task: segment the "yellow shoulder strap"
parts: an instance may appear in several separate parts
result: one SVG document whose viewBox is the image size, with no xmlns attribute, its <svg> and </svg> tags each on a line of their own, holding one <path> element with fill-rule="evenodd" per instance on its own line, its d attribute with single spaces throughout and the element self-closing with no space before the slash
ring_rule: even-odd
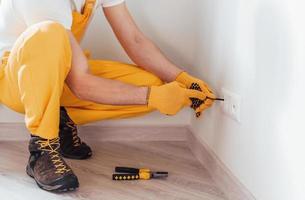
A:
<svg viewBox="0 0 305 200">
<path fill-rule="evenodd" d="M 85 4 L 82 9 L 81 12 L 82 13 L 88 12 L 89 9 L 91 11 L 94 7 L 96 3 L 96 0 L 86 0 Z M 70 0 L 71 4 L 73 10 L 76 10 L 77 7 L 74 0 Z"/>
<path fill-rule="evenodd" d="M 86 0 L 86 1 L 85 5 L 83 9 L 83 13 L 85 13 L 89 11 L 90 13 L 92 11 L 95 6 L 96 2 L 96 0 Z"/>
</svg>

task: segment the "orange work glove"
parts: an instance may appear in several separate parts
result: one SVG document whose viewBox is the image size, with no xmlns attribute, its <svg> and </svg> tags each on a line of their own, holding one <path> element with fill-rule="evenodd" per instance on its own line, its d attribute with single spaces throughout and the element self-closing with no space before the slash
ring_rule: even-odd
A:
<svg viewBox="0 0 305 200">
<path fill-rule="evenodd" d="M 199 99 L 204 100 L 206 97 L 204 93 L 199 91 L 188 89 L 186 89 L 184 85 L 174 81 L 174 82 L 160 86 L 153 86 L 150 88 L 150 92 L 148 100 L 148 106 L 152 108 L 154 108 L 160 111 L 161 113 L 169 115 L 174 115 L 178 113 L 182 108 L 186 106 L 190 106 L 193 102 L 189 99 L 191 98 L 195 98 Z"/>
<path fill-rule="evenodd" d="M 192 84 L 197 84 L 201 87 L 200 88 L 207 98 L 205 99 L 203 104 L 200 107 L 196 108 L 196 115 L 199 117 L 201 114 L 201 112 L 208 108 L 212 106 L 214 102 L 214 100 L 211 100 L 216 98 L 209 86 L 203 81 L 199 79 L 192 76 L 185 72 L 182 72 L 177 76 L 176 81 L 183 84 L 187 88 L 191 88 L 192 86 Z"/>
</svg>

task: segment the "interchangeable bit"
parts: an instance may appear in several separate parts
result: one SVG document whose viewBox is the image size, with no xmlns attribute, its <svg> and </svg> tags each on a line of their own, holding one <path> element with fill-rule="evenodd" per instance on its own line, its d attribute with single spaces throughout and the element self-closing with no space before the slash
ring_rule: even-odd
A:
<svg viewBox="0 0 305 200">
<path fill-rule="evenodd" d="M 151 177 L 152 178 L 164 178 L 168 177 L 168 172 L 152 172 Z"/>
</svg>

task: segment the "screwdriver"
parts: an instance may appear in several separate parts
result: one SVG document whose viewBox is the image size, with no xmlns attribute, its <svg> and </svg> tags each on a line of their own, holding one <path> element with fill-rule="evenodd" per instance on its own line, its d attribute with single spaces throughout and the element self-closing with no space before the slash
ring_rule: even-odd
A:
<svg viewBox="0 0 305 200">
<path fill-rule="evenodd" d="M 168 172 L 159 172 L 149 170 L 151 169 L 143 168 L 139 168 L 121 167 L 115 167 L 115 174 L 113 174 L 113 180 L 120 181 L 137 180 L 141 180 L 160 179 L 167 178 L 168 176 Z"/>
<path fill-rule="evenodd" d="M 208 99 L 216 101 L 224 101 L 224 99 L 222 98 L 212 98 L 208 97 L 205 99 Z"/>
</svg>

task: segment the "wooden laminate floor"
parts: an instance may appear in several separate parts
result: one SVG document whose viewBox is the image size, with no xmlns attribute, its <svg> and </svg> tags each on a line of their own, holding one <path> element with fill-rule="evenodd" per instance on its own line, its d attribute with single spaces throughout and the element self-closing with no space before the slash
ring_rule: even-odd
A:
<svg viewBox="0 0 305 200">
<path fill-rule="evenodd" d="M 92 142 L 88 142 L 94 150 L 94 155 L 91 159 L 83 161 L 67 160 L 70 165 L 79 178 L 80 183 L 80 187 L 77 191 L 64 194 L 56 194 L 43 191 L 37 187 L 33 179 L 27 176 L 25 172 L 25 166 L 27 162 L 28 154 L 26 142 L 10 142 L 0 142 L 0 199 L 3 200 L 54 200 L 78 199 L 107 200 L 180 200 L 222 200 L 226 199 L 221 191 L 215 185 L 207 171 L 195 158 L 184 142 Z M 164 170 L 170 172 L 169 177 L 165 180 L 159 180 L 120 182 L 116 182 L 111 180 L 112 173 L 115 166 L 148 167 L 155 170 Z"/>
</svg>

